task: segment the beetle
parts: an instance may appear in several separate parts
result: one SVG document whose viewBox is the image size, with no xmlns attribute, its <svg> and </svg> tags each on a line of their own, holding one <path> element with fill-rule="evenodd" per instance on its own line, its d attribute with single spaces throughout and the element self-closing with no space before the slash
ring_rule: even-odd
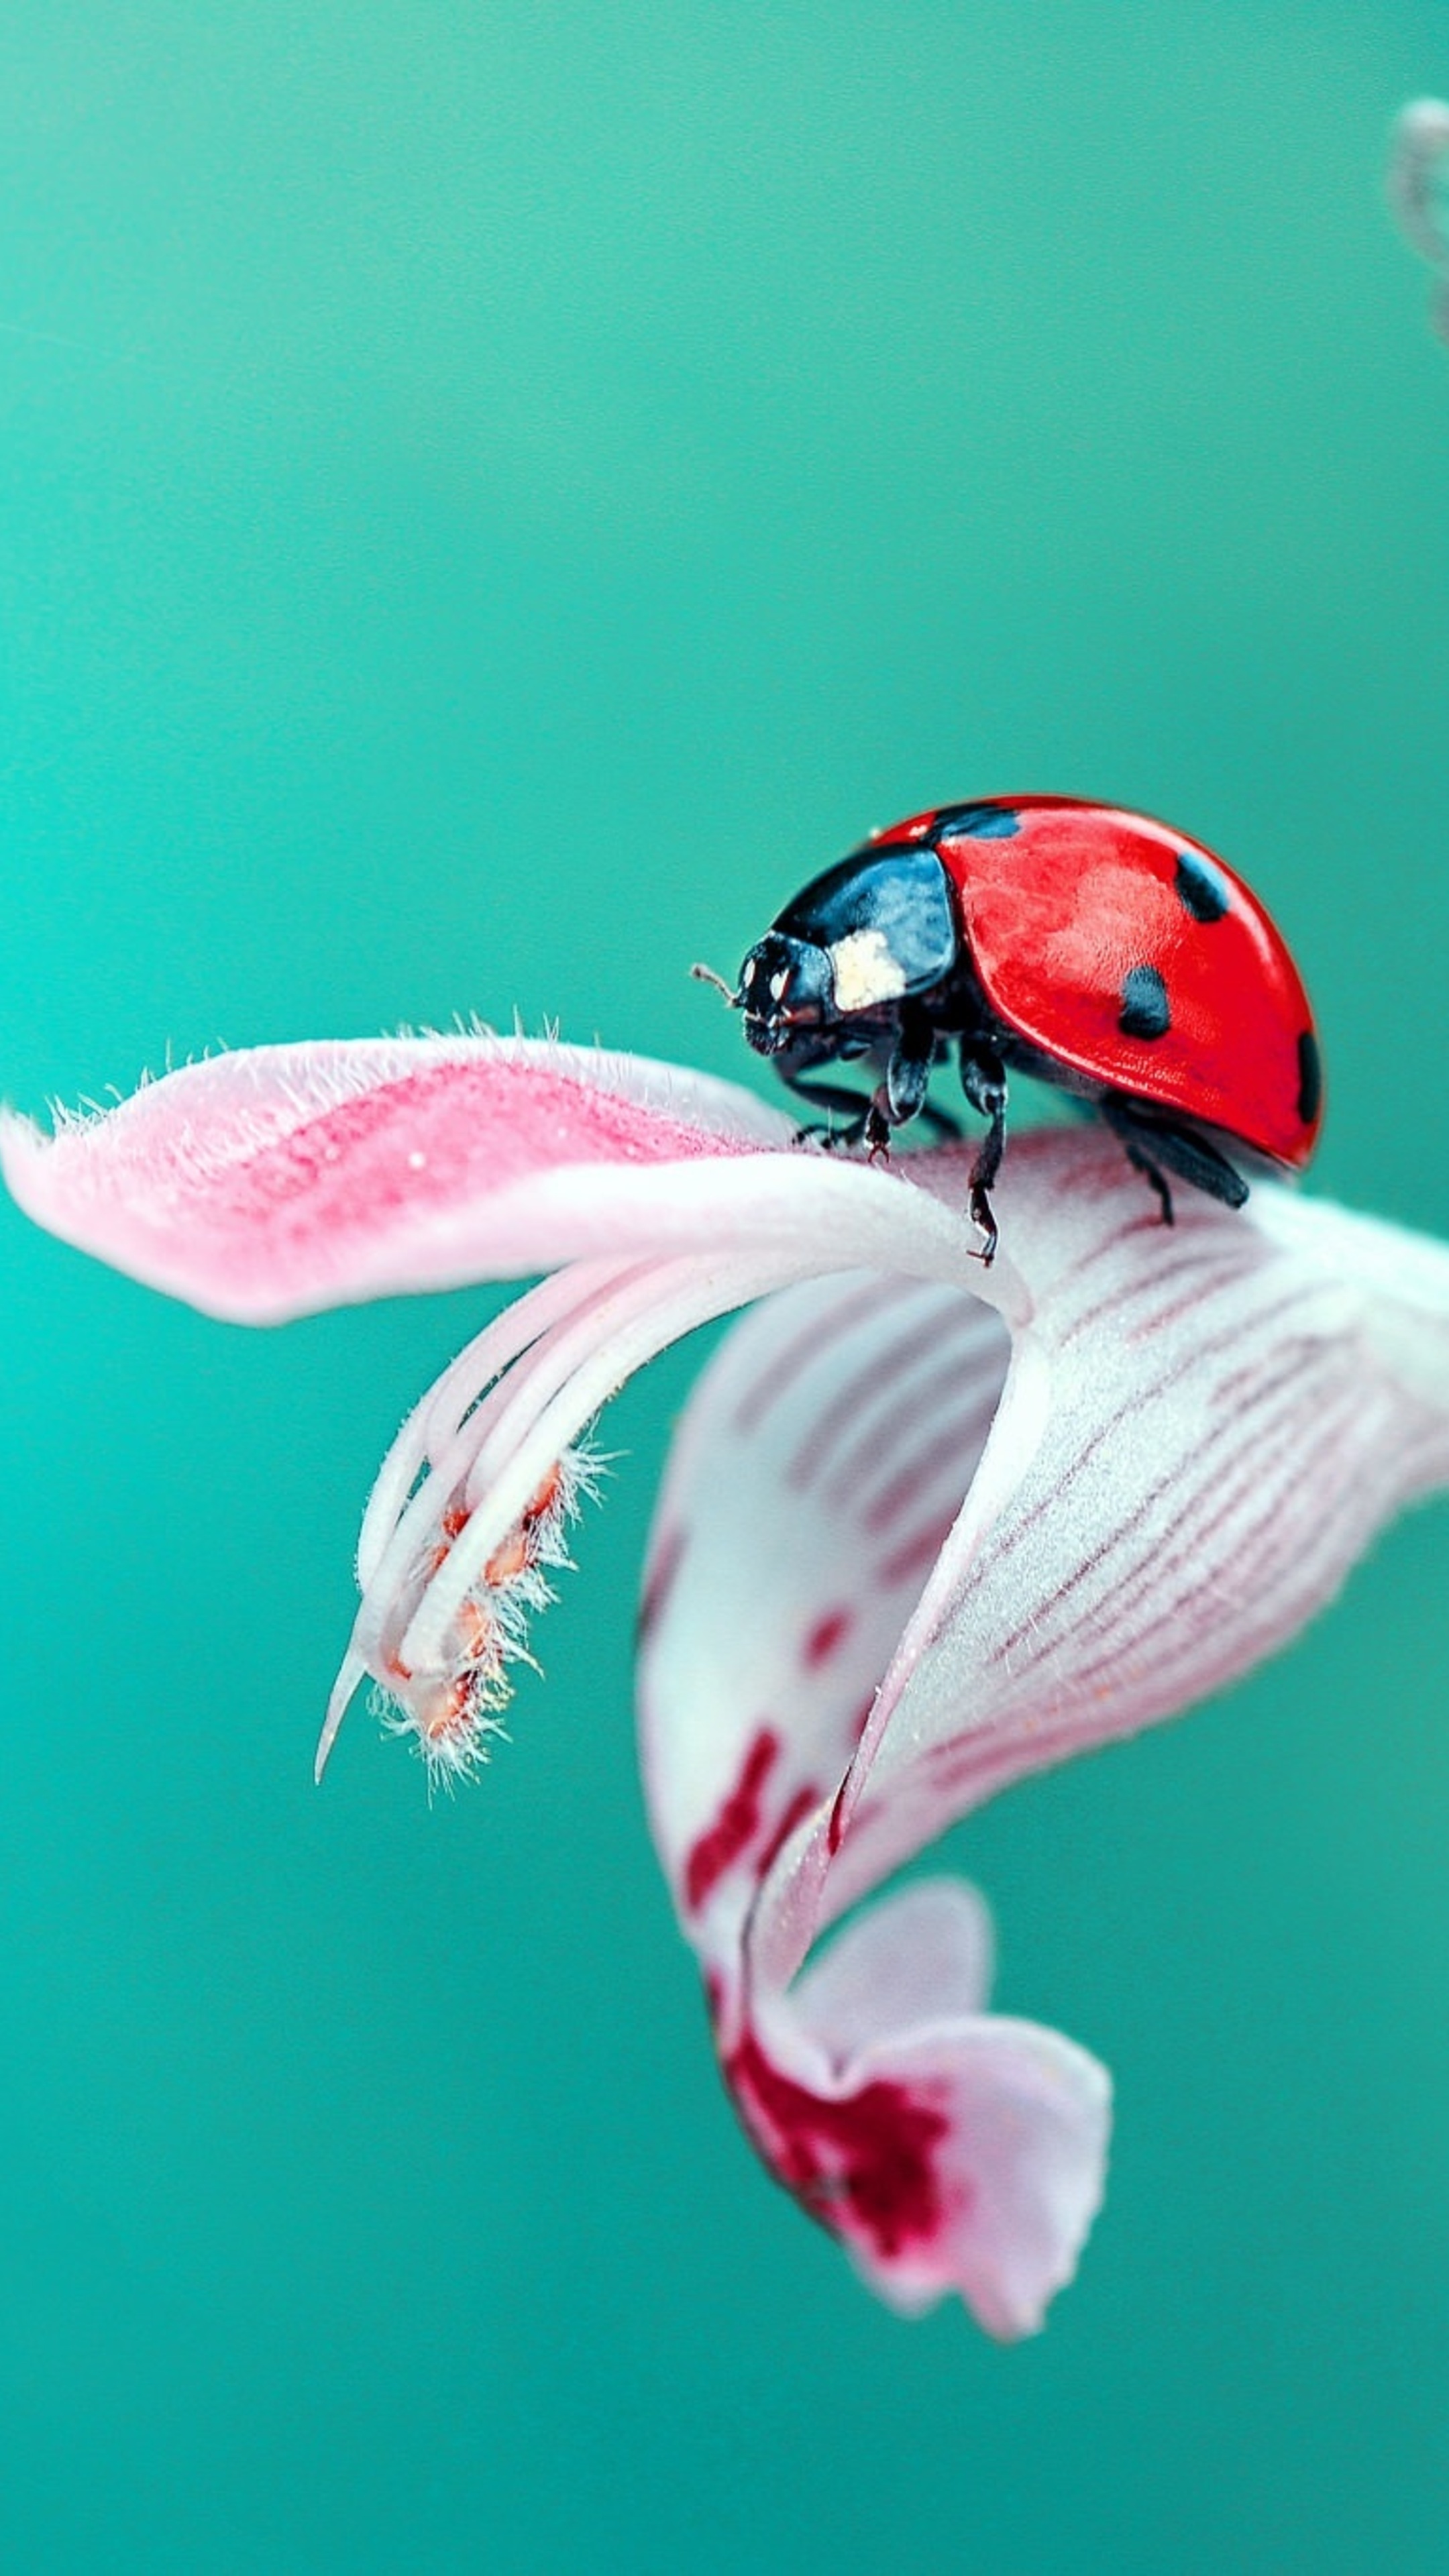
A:
<svg viewBox="0 0 1449 2576">
<path fill-rule="evenodd" d="M 1163 1223 L 1174 1221 L 1169 1174 L 1235 1209 L 1249 1196 L 1238 1161 L 1298 1173 L 1309 1162 L 1322 1122 L 1319 1046 L 1303 985 L 1284 941 L 1252 890 L 1203 844 L 1153 818 L 1115 806 L 1056 796 L 1015 796 L 930 809 L 885 829 L 804 886 L 745 957 L 735 989 L 713 976 L 742 1015 L 746 1040 L 802 1099 L 848 1118 L 843 1140 L 883 1153 L 894 1131 L 921 1113 L 951 1133 L 955 1123 L 926 1098 L 933 1067 L 954 1046 L 967 1101 L 988 1123 L 969 1178 L 970 1208 L 988 1264 L 999 1240 L 989 1194 L 1004 1155 L 1009 1072 L 1023 1072 L 1063 1088 L 1098 1110 L 1156 1195 Z M 880 1076 L 869 1098 L 808 1078 L 826 1066 L 862 1059 Z"/>
</svg>

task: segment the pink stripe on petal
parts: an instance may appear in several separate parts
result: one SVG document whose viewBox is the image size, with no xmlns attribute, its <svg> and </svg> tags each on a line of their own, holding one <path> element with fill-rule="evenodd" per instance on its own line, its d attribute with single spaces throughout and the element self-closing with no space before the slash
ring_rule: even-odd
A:
<svg viewBox="0 0 1449 2576">
<path fill-rule="evenodd" d="M 891 1256 L 925 1275 L 951 1273 L 959 1259 L 959 1222 L 930 1196 L 893 1175 L 790 1146 L 791 1122 L 747 1093 L 663 1066 L 541 1043 L 463 1037 L 262 1049 L 185 1068 L 88 1121 L 63 1121 L 53 1141 L 12 1115 L 0 1127 L 0 1154 L 13 1195 L 40 1224 L 148 1282 L 232 1320 L 267 1323 L 336 1303 L 545 1270 L 573 1258 L 627 1258 L 749 1244 L 788 1256 L 803 1275 L 835 1262 Z"/>
<path fill-rule="evenodd" d="M 851 1287 L 819 1315 L 813 1307 L 809 1321 L 774 1354 L 768 1366 L 752 1381 L 739 1407 L 735 1425 L 742 1434 L 758 1430 L 771 1405 L 782 1395 L 793 1392 L 801 1371 L 829 1356 L 834 1343 L 864 1321 L 872 1320 L 893 1302 L 895 1290 L 893 1280 L 875 1278 Z"/>
<path fill-rule="evenodd" d="M 802 1651 L 802 1659 L 807 1670 L 815 1672 L 828 1663 L 847 1636 L 853 1623 L 853 1614 L 848 1608 L 838 1607 L 828 1611 L 811 1626 L 804 1640 Z"/>
<path fill-rule="evenodd" d="M 566 1168 L 592 1170 L 690 1162 L 785 1144 L 789 1123 L 740 1090 L 626 1059 L 529 1041 L 430 1038 L 266 1048 L 203 1061 L 146 1086 L 114 1110 L 62 1125 L 52 1141 L 12 1116 L 3 1129 L 4 1170 L 14 1195 L 36 1220 L 148 1281 L 238 1320 L 268 1320 L 324 1304 L 477 1273 L 477 1255 L 461 1251 L 462 1213 Z"/>
<path fill-rule="evenodd" d="M 850 1381 L 836 1386 L 830 1412 L 811 1421 L 809 1432 L 787 1468 L 788 1480 L 803 1491 L 827 1476 L 842 1475 L 849 1483 L 864 1465 L 879 1461 L 882 1439 L 897 1437 L 904 1404 L 914 1401 L 914 1380 L 925 1375 L 933 1385 L 951 1360 L 959 1367 L 975 1344 L 975 1308 L 965 1311 L 971 1331 L 963 1331 L 963 1306 L 959 1294 L 948 1289 L 940 1295 L 938 1336 L 927 1340 L 923 1317 L 912 1312 L 909 1329 L 891 1347 L 872 1349 L 868 1363 Z"/>
<path fill-rule="evenodd" d="M 918 1335 L 913 1352 L 918 1368 L 905 1385 L 890 1383 L 885 1407 L 854 1406 L 860 1418 L 859 1436 L 852 1436 L 852 1398 L 848 1392 L 837 1405 L 837 1420 L 827 1428 L 826 1438 L 837 1445 L 828 1472 L 831 1501 L 858 1501 L 869 1478 L 891 1472 L 904 1445 L 972 1389 L 990 1409 L 1000 1394 L 1007 1342 L 994 1318 L 982 1317 L 990 1332 L 975 1323 L 969 1337 L 958 1329 L 940 1335 L 939 1345 L 928 1348 L 928 1368 L 921 1370 L 922 1344 Z"/>
<path fill-rule="evenodd" d="M 638 1614 L 638 1637 L 641 1644 L 647 1639 L 663 1612 L 688 1543 L 687 1532 L 680 1527 L 657 1530 L 652 1543 L 648 1568 Z"/>
<path fill-rule="evenodd" d="M 691 1404 L 660 1512 L 661 1527 L 688 1526 L 691 1536 L 640 1651 L 646 1771 L 656 1829 L 682 1909 L 693 1914 L 685 1886 L 689 1853 L 713 1826 L 740 1775 L 757 1709 L 769 1708 L 783 1731 L 779 1798 L 793 1802 L 805 1784 L 842 1776 L 856 1742 L 858 1713 L 884 1672 L 901 1623 L 901 1598 L 879 1579 L 880 1544 L 863 1533 L 859 1491 L 801 1491 L 789 1471 L 817 1439 L 835 1438 L 842 1401 L 852 1413 L 878 1362 L 894 1364 L 903 1338 L 930 1353 L 945 1326 L 1005 1358 L 1006 1344 L 995 1318 L 962 1292 L 848 1274 L 783 1292 L 734 1329 Z M 709 1955 L 755 1894 L 754 1853 L 741 1851 L 739 1867 L 713 1883 L 715 1910 L 700 1936 Z M 661 1707 L 689 1708 L 688 1727 L 655 1731 L 648 1716 L 657 1690 Z M 957 1458 L 955 1501 L 959 1504 L 978 1452 L 963 1444 Z M 691 1460 L 708 1461 L 701 1481 Z"/>
<path fill-rule="evenodd" d="M 999 1382 L 942 1418 L 934 1407 L 926 1418 L 931 1435 L 919 1443 L 904 1463 L 895 1464 L 888 1482 L 863 1496 L 861 1515 L 865 1528 L 874 1539 L 892 1534 L 901 1518 L 944 1480 L 963 1487 L 962 1462 L 978 1455 L 991 1421 L 1000 1392 Z M 912 1432 L 922 1427 L 913 1419 Z"/>
<path fill-rule="evenodd" d="M 955 1518 L 955 1513 L 935 1518 L 901 1542 L 892 1553 L 881 1561 L 878 1572 L 881 1583 L 891 1588 L 914 1582 L 918 1584 L 935 1563 L 950 1533 Z"/>
</svg>

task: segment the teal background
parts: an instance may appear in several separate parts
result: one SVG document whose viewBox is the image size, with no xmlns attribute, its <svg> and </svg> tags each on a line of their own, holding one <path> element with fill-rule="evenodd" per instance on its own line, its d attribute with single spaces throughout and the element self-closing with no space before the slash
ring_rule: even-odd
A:
<svg viewBox="0 0 1449 2576">
<path fill-rule="evenodd" d="M 50 0 L 0 19 L 0 829 L 7 952 L 0 1085 L 37 1111 L 206 1047 L 494 1015 L 750 1074 L 733 1023 L 683 971 L 697 955 L 728 968 L 795 884 L 872 824 L 939 798 L 1038 786 L 1157 808 L 1224 849 L 1290 929 L 1325 1023 L 1333 1100 L 1317 1187 L 1449 1233 L 1444 1091 L 1449 361 L 1381 199 L 1387 122 L 1406 96 L 1449 89 L 1449 12 L 1409 0 L 776 0 L 732 6 Z M 398 1418 L 487 1308 L 488 1292 L 330 1316 L 272 1337 L 215 1328 L 50 1244 L 6 1212 L 0 1978 L 0 2559 L 16 2568 L 740 2571 L 1435 2571 L 1449 2552 L 1449 1798 L 1443 1510 L 1399 1527 L 1311 1635 L 1211 1711 L 1004 1800 L 955 1838 L 999 1915 L 1003 1997 L 1099 2050 L 1120 2085 L 1109 2205 L 1043 2339 L 998 2351 L 956 2310 L 900 2324 L 762 2177 L 731 2124 L 644 1827 L 631 1747 L 629 1627 L 652 1484 L 696 1354 L 676 1354 L 617 1407 L 606 1439 L 626 1451 L 486 1782 L 429 1812 L 419 1772 L 359 1714 L 319 1795 L 310 1750 L 351 1612 L 350 1555 L 364 1493 Z"/>
</svg>

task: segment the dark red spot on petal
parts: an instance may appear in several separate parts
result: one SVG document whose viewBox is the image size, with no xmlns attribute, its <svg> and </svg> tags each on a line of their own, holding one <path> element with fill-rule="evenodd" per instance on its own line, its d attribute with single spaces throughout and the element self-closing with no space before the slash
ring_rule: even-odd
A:
<svg viewBox="0 0 1449 2576">
<path fill-rule="evenodd" d="M 877 2077 L 840 2101 L 824 2099 L 786 2077 L 770 2060 L 750 2033 L 728 2057 L 724 2070 L 749 2134 L 777 2177 L 832 2234 L 864 2237 L 882 2260 L 938 2235 L 946 2210 L 934 2153 L 951 2130 L 948 2115 L 901 2083 Z"/>
<path fill-rule="evenodd" d="M 714 1822 L 696 1839 L 685 1860 L 684 1878 L 686 1898 L 691 1911 L 700 1908 L 724 1874 L 754 1839 L 761 1823 L 761 1792 L 780 1751 L 779 1738 L 772 1729 L 762 1728 L 747 1749 L 737 1782 L 726 1798 Z"/>
<path fill-rule="evenodd" d="M 803 1649 L 803 1659 L 807 1669 L 818 1670 L 828 1661 L 853 1625 L 853 1614 L 845 1608 L 836 1608 L 821 1617 L 807 1635 Z"/>
</svg>

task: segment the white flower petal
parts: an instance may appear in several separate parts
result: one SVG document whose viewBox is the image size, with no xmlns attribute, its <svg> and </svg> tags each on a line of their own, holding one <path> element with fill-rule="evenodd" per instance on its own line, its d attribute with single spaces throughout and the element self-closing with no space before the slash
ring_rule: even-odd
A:
<svg viewBox="0 0 1449 2576">
<path fill-rule="evenodd" d="M 708 1953 L 716 1936 L 728 1946 L 779 1837 L 840 1783 L 908 1614 L 960 1508 L 998 1401 L 1009 1346 L 998 1316 L 967 1291 L 856 1272 L 783 1291 L 738 1324 L 695 1392 L 670 1464 L 646 1572 L 640 1667 L 642 1755 L 655 1832 L 690 1933 Z"/>
<path fill-rule="evenodd" d="M 1449 1481 L 1449 1251 L 1395 1228 L 1260 1185 L 1241 1214 L 1201 1202 L 1181 1206 L 1173 1234 L 1138 1235 L 1122 1192 L 1116 1218 L 1083 1187 L 1034 1196 L 1016 1220 L 1012 1249 L 1035 1294 L 976 1490 L 905 1633 L 863 1739 L 839 1819 L 844 1833 L 831 1910 L 1008 1781 L 1182 1710 L 1281 1647 L 1331 1598 L 1384 1521 L 1418 1495 Z M 1028 1355 L 1046 1401 L 1025 1463 L 1016 1456 L 1015 1377 Z M 978 1500 L 994 1472 L 1003 1485 L 987 1515 Z M 1097 1148 L 1099 1178 L 1111 1183 L 1115 1167 Z"/>
<path fill-rule="evenodd" d="M 986 2011 L 993 1974 L 993 1935 L 989 1912 L 976 1890 L 956 1879 L 918 1879 L 889 1901 L 860 1915 L 813 1958 L 792 1989 L 791 2004 L 797 2028 L 834 2062 L 845 2063 L 885 2027 L 910 2040 L 948 2020 L 966 2019 Z"/>
<path fill-rule="evenodd" d="M 957 1883 L 936 1881 L 906 1889 L 846 1927 L 787 1995 L 760 1996 L 723 2049 L 723 2066 L 745 2125 L 782 2182 L 840 2239 L 870 2285 L 893 2305 L 913 2313 L 955 2290 L 990 2332 L 1008 2338 L 1036 2331 L 1051 2295 L 1069 2279 L 1101 2197 L 1110 2113 L 1110 2082 L 1097 2062 L 1054 2032 L 983 2012 L 984 1922 L 977 1899 Z"/>
<path fill-rule="evenodd" d="M 1262 1184 L 1241 1214 L 1181 1192 L 1175 1229 L 1159 1226 L 1111 1144 L 1058 1131 L 1016 1142 L 997 1202 L 1014 1269 L 1009 1368 L 996 1321 L 934 1289 L 855 1277 L 792 1292 L 736 1330 L 687 1415 L 661 1508 L 640 1674 L 645 1765 L 656 1837 L 712 1991 L 722 2060 L 748 2126 L 775 2169 L 837 2231 L 884 2293 L 912 2303 L 954 2286 L 997 2332 L 1023 2331 L 1068 2272 L 1099 2195 L 1106 2130 L 1106 2079 L 1070 2042 L 963 2007 L 946 1962 L 914 1960 L 914 1899 L 883 1906 L 816 1965 L 811 1949 L 824 1928 L 954 1820 L 1015 1777 L 1178 1711 L 1284 1643 L 1331 1594 L 1388 1514 L 1449 1476 L 1449 1252 Z M 883 1596 L 871 1517 L 892 1490 L 929 1534 L 911 1580 Z M 868 1407 L 873 1374 L 889 1376 L 893 1333 L 914 1341 L 926 1409 Z M 845 1622 L 813 1678 L 800 1645 L 830 1597 Z M 918 1166 L 925 1185 L 959 1204 L 964 1157 L 947 1153 Z M 894 1478 L 876 1438 L 914 1448 L 915 1473 Z M 806 1462 L 847 1463 L 835 1492 Z"/>
</svg>

